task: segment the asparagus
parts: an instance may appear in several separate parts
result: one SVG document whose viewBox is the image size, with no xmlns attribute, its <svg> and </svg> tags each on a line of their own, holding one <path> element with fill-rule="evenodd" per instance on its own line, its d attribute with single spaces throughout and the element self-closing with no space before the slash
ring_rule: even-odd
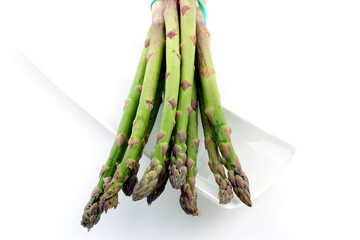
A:
<svg viewBox="0 0 360 240">
<path fill-rule="evenodd" d="M 117 133 L 116 137 L 106 164 L 102 167 L 99 175 L 100 179 L 97 185 L 93 190 L 90 201 L 86 204 L 81 223 L 86 228 L 90 229 L 100 220 L 100 211 L 98 207 L 100 198 L 103 193 L 103 185 L 110 181 L 114 173 L 117 164 L 120 163 L 125 153 L 127 146 L 127 140 L 131 133 L 131 125 L 134 119 L 139 101 L 141 91 L 145 72 L 147 55 L 151 32 L 151 28 L 150 26 L 140 59 L 129 94 L 125 102 L 124 110 L 120 124 Z"/>
<path fill-rule="evenodd" d="M 163 192 L 167 183 L 169 176 L 169 164 L 171 153 L 171 148 L 169 148 L 169 149 L 164 157 L 164 164 L 165 172 L 163 175 L 159 176 L 159 179 L 153 190 L 147 197 L 147 201 L 148 205 L 151 205 Z"/>
<path fill-rule="evenodd" d="M 164 158 L 165 172 L 166 170 L 165 175 L 161 178 L 160 178 L 151 194 L 147 196 L 147 201 L 148 205 L 149 205 L 159 197 L 165 189 L 165 187 L 169 178 L 169 170 L 170 160 L 172 152 L 172 148 L 174 144 L 175 140 L 175 131 L 173 131 L 171 137 L 170 142 L 170 146 L 168 151 Z"/>
<path fill-rule="evenodd" d="M 222 109 L 220 101 L 220 97 L 216 81 L 215 72 L 211 56 L 209 40 L 209 33 L 206 27 L 203 17 L 199 8 L 197 8 L 196 26 L 197 38 L 197 56 L 200 74 L 201 84 L 203 91 L 205 107 L 204 112 L 215 133 L 216 144 L 218 145 L 222 155 L 226 162 L 226 166 L 228 170 L 228 177 L 233 187 L 235 193 L 240 199 L 243 202 L 248 206 L 252 206 L 250 194 L 248 178 L 242 170 L 239 159 L 235 152 L 231 142 L 231 129 L 227 124 Z"/>
<path fill-rule="evenodd" d="M 187 150 L 187 154 L 186 165 L 188 174 L 187 174 L 185 182 L 181 189 L 181 193 L 179 201 L 182 208 L 186 213 L 194 216 L 200 214 L 197 205 L 197 192 L 195 188 L 195 179 L 197 171 L 196 165 L 197 153 L 199 144 L 198 135 L 198 130 L 197 107 L 197 99 L 196 86 L 194 82 L 192 93 L 192 100 L 191 105 L 193 110 L 190 115 L 188 125 Z"/>
<path fill-rule="evenodd" d="M 181 37 L 181 78 L 178 108 L 176 114 L 177 117 L 176 128 L 175 144 L 173 148 L 173 151 L 175 158 L 172 158 L 171 164 L 170 181 L 172 185 L 175 189 L 180 189 L 185 182 L 187 171 L 185 164 L 186 160 L 186 137 L 189 116 L 192 110 L 191 106 L 192 86 L 194 82 L 194 66 L 195 56 L 196 34 L 196 0 L 180 0 L 180 15 Z"/>
<path fill-rule="evenodd" d="M 118 193 L 128 179 L 131 171 L 136 165 L 139 159 L 137 158 L 145 141 L 145 133 L 150 114 L 154 104 L 156 88 L 157 88 L 163 55 L 164 43 L 164 22 L 162 14 L 163 10 L 163 0 L 158 0 L 153 4 L 152 11 L 152 29 L 149 50 L 147 56 L 147 64 L 144 78 L 143 87 L 136 116 L 134 121 L 131 135 L 128 143 L 128 147 L 123 160 L 117 167 L 117 168 L 110 183 L 106 187 L 100 201 L 100 210 L 107 212 L 108 208 L 116 207 L 118 203 Z"/>
<path fill-rule="evenodd" d="M 201 88 L 198 88 L 198 96 L 200 105 L 201 119 L 203 127 L 205 142 L 205 147 L 207 150 L 209 158 L 208 164 L 215 177 L 215 180 L 219 187 L 219 194 L 218 192 L 219 199 L 219 203 L 224 204 L 230 202 L 233 196 L 232 187 L 230 182 L 225 173 L 224 168 L 222 164 L 223 160 L 220 156 L 218 150 L 216 143 L 214 132 L 206 118 L 204 111 L 205 107 L 202 90 Z M 199 83 L 199 81 L 196 82 Z"/>
<path fill-rule="evenodd" d="M 148 196 L 153 192 L 160 178 L 161 179 L 166 178 L 166 170 L 164 162 L 164 157 L 167 153 L 169 149 L 169 143 L 175 123 L 175 118 L 178 95 L 179 90 L 180 72 L 179 36 L 179 29 L 177 5 L 173 0 L 165 0 L 165 6 L 164 15 L 166 31 L 166 78 L 164 104 L 160 126 L 157 136 L 157 141 L 151 155 L 151 162 L 142 178 L 135 187 L 133 195 L 133 200 L 136 201 Z"/>
<path fill-rule="evenodd" d="M 137 177 L 137 173 L 139 169 L 139 160 L 141 159 L 143 150 L 148 141 L 148 139 L 150 135 L 156 120 L 156 119 L 162 100 L 161 100 L 163 88 L 163 84 L 161 84 L 165 81 L 160 81 L 159 84 L 156 94 L 155 98 L 155 102 L 152 110 L 151 110 L 149 122 L 145 132 L 145 135 L 143 144 L 142 149 L 138 157 L 137 158 L 137 162 L 134 167 L 131 171 L 129 176 L 129 180 L 125 182 L 122 189 L 125 195 L 127 196 L 131 196 L 133 192 L 134 188 L 138 181 Z M 163 80 L 165 78 L 165 74 L 163 70 L 160 75 L 159 79 Z"/>
<path fill-rule="evenodd" d="M 131 171 L 129 175 L 129 179 L 123 184 L 123 186 L 122 190 L 126 197 L 127 196 L 131 196 L 133 192 L 134 188 L 138 181 L 137 176 L 137 175 L 140 165 L 137 160 L 133 169 L 131 169 Z M 141 158 L 141 154 L 139 158 L 138 156 L 139 160 Z"/>
</svg>

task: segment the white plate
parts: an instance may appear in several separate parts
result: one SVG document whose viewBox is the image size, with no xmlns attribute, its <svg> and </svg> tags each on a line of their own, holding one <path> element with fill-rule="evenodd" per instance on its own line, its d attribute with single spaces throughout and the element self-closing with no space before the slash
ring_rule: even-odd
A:
<svg viewBox="0 0 360 240">
<path fill-rule="evenodd" d="M 118 14 L 117 9 L 124 7 L 118 1 L 114 1 L 111 6 L 107 6 L 87 3 L 87 11 L 83 11 L 83 4 L 74 5 L 74 1 L 64 1 L 61 10 L 55 9 L 46 15 L 46 21 L 39 20 L 28 24 L 28 34 L 23 36 L 20 48 L 29 59 L 66 94 L 77 104 L 115 135 L 122 112 L 123 102 L 128 93 L 140 54 L 142 43 L 147 31 L 145 22 L 150 23 L 148 8 L 138 8 L 143 11 L 132 25 L 124 24 L 131 15 Z M 295 150 L 291 145 L 269 134 L 229 111 L 224 109 L 228 123 L 232 128 L 232 136 L 234 147 L 240 159 L 243 169 L 249 177 L 252 201 L 260 195 L 274 183 L 289 162 Z M 218 203 L 217 186 L 207 164 L 208 160 L 203 141 L 202 127 L 200 127 L 199 134 L 200 144 L 198 158 L 198 164 L 197 187 L 200 193 L 211 201 Z M 154 137 L 158 129 L 158 122 L 157 122 L 145 150 L 147 157 L 154 144 Z M 244 206 L 235 196 L 230 204 L 224 205 L 216 205 L 229 209 Z M 141 162 L 140 177 L 148 163 L 148 158 L 144 156 Z M 222 80 L 222 84 L 229 84 L 230 79 L 224 78 L 220 75 L 223 69 L 217 69 L 218 78 Z M 123 32 L 131 32 L 132 41 L 128 41 Z M 217 31 L 216 26 L 212 26 L 213 32 Z M 135 8 L 130 2 L 129 8 Z M 101 17 L 94 17 L 101 13 Z M 133 28 L 140 31 L 133 32 Z M 105 159 L 99 159 L 100 163 Z M 82 17 L 78 18 L 80 12 Z"/>
</svg>

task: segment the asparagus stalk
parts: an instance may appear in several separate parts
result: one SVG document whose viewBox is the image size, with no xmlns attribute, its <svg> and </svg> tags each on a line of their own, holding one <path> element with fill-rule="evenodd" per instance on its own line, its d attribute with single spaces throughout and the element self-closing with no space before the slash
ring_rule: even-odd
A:
<svg viewBox="0 0 360 240">
<path fill-rule="evenodd" d="M 163 71 L 162 71 L 159 78 L 160 79 L 155 98 L 155 102 L 152 110 L 151 110 L 149 122 L 145 132 L 145 138 L 144 136 L 145 141 L 143 142 L 144 146 L 142 146 L 142 150 L 137 158 L 137 162 L 134 167 L 131 171 L 129 176 L 129 180 L 125 182 L 122 189 L 125 195 L 127 196 L 131 196 L 133 192 L 134 188 L 138 181 L 137 177 L 137 173 L 139 169 L 139 163 L 138 163 L 142 156 L 143 150 L 148 141 L 148 139 L 150 135 L 156 120 L 156 119 L 162 100 L 161 100 L 163 88 L 163 84 L 165 76 L 165 72 Z"/>
<path fill-rule="evenodd" d="M 136 116 L 134 121 L 131 135 L 128 143 L 128 147 L 124 157 L 124 161 L 119 164 L 110 183 L 105 188 L 105 192 L 101 198 L 100 205 L 100 210 L 106 212 L 110 208 L 117 206 L 118 202 L 118 193 L 128 179 L 131 171 L 136 165 L 139 159 L 137 158 L 145 141 L 145 132 L 155 100 L 155 94 L 158 83 L 163 55 L 164 43 L 165 42 L 164 35 L 164 22 L 162 13 L 163 11 L 163 0 L 158 0 L 153 4 L 152 11 L 152 29 L 149 50 L 147 56 L 147 63 L 143 85 L 142 91 Z"/>
<path fill-rule="evenodd" d="M 148 196 L 147 197 L 147 202 L 149 205 L 159 197 L 165 189 L 165 187 L 169 178 L 169 170 L 170 160 L 172 153 L 172 148 L 174 144 L 175 140 L 175 131 L 173 131 L 171 137 L 170 142 L 170 146 L 168 151 L 164 158 L 165 172 L 166 170 L 164 177 L 160 178 L 152 193 Z"/>
<path fill-rule="evenodd" d="M 201 119 L 204 133 L 205 143 L 205 147 L 207 150 L 209 158 L 208 164 L 210 168 L 214 175 L 216 183 L 219 185 L 219 194 L 218 192 L 219 199 L 219 203 L 224 204 L 229 203 L 233 196 L 232 187 L 230 182 L 225 173 L 224 168 L 222 164 L 222 158 L 220 157 L 216 143 L 215 136 L 212 128 L 208 121 L 207 121 L 205 113 L 204 114 L 205 105 L 203 97 L 202 89 L 198 87 L 198 96 L 200 105 Z M 196 82 L 199 83 L 200 80 Z"/>
<path fill-rule="evenodd" d="M 140 165 L 138 162 L 136 162 L 133 169 L 131 169 L 131 171 L 129 175 L 129 179 L 123 184 L 123 186 L 122 190 L 126 197 L 127 196 L 131 196 L 133 192 L 134 188 L 138 181 L 137 175 Z M 141 154 L 139 158 L 140 160 L 141 156 Z"/>
<path fill-rule="evenodd" d="M 160 178 L 161 179 L 166 178 L 166 170 L 164 162 L 164 158 L 169 148 L 169 143 L 175 123 L 175 118 L 178 95 L 179 90 L 180 72 L 179 36 L 179 28 L 177 6 L 173 0 L 165 0 L 164 4 L 165 6 L 164 15 L 166 31 L 166 79 L 164 103 L 159 131 L 157 135 L 157 141 L 151 156 L 151 162 L 142 178 L 135 187 L 133 195 L 133 200 L 136 201 L 148 196 L 153 192 Z"/>
<path fill-rule="evenodd" d="M 136 162 L 131 161 L 131 164 L 135 164 L 134 165 L 129 174 L 129 177 L 127 181 L 123 184 L 123 188 L 122 189 L 125 195 L 127 196 L 131 196 L 133 192 L 134 188 L 137 183 L 137 173 L 140 165 L 138 163 L 141 158 L 143 150 L 148 140 L 148 138 L 150 134 L 154 124 L 155 123 L 158 111 L 162 102 L 162 94 L 164 87 L 164 83 L 165 73 L 161 73 L 158 84 L 156 92 L 154 104 L 150 114 L 150 117 L 148 125 L 146 128 L 146 132 L 145 134 L 144 141 L 142 141 L 141 150 L 137 158 Z M 114 206 L 112 207 L 116 208 L 117 204 L 118 203 L 114 200 L 118 201 L 118 196 L 116 193 L 116 196 L 111 200 L 109 201 L 113 202 Z M 104 189 L 108 188 L 108 186 L 104 184 Z M 105 210 L 109 210 L 106 208 L 101 210 Z M 118 169 L 120 165 L 119 163 L 118 167 Z M 112 184 L 112 182 L 109 183 Z"/>
<path fill-rule="evenodd" d="M 191 106 L 192 86 L 194 82 L 194 66 L 195 56 L 196 34 L 196 0 L 180 0 L 180 16 L 181 38 L 181 78 L 178 108 L 176 114 L 177 117 L 176 128 L 175 144 L 173 148 L 173 152 L 176 160 L 172 160 L 171 163 L 170 182 L 175 189 L 179 189 L 185 183 L 187 172 L 185 164 L 186 160 L 186 144 L 188 120 L 192 110 Z"/>
<path fill-rule="evenodd" d="M 195 179 L 197 172 L 196 162 L 199 143 L 198 134 L 198 129 L 197 106 L 197 98 L 196 87 L 195 82 L 192 89 L 192 100 L 191 105 L 193 110 L 190 115 L 188 124 L 187 151 L 187 156 L 186 165 L 188 174 L 187 174 L 185 183 L 181 189 L 181 193 L 179 201 L 182 208 L 186 213 L 194 216 L 200 214 L 197 205 L 197 192 L 195 188 Z"/>
<path fill-rule="evenodd" d="M 147 197 L 147 201 L 148 205 L 151 205 L 163 192 L 167 183 L 169 176 L 169 165 L 171 154 L 171 145 L 170 143 L 170 147 L 164 157 L 164 165 L 165 171 L 164 175 L 159 176 L 159 179 L 153 190 Z"/>
<path fill-rule="evenodd" d="M 87 215 L 86 215 L 84 219 L 85 212 L 83 216 L 83 222 L 87 221 L 88 222 L 88 226 L 87 227 L 89 231 L 100 219 L 100 217 L 102 213 L 102 211 L 100 211 L 100 199 L 98 199 L 96 203 L 94 203 L 90 206 L 86 206 L 85 210 L 86 209 L 88 209 Z M 153 126 L 155 122 L 157 114 L 161 104 L 162 93 L 164 85 L 164 81 L 159 80 L 159 85 L 158 83 L 155 99 L 154 106 L 152 110 L 151 111 L 149 124 L 147 129 L 152 129 Z M 129 179 L 126 183 L 131 180 L 131 177 L 136 177 L 136 174 L 139 168 L 139 164 L 137 163 L 132 170 L 131 170 Z M 124 191 L 125 195 L 128 194 L 125 192 L 128 192 L 131 196 L 132 190 L 133 188 L 136 183 L 131 186 L 131 184 L 130 184 L 126 186 L 124 184 L 124 188 L 127 187 L 128 189 Z M 105 182 L 102 188 L 106 188 L 109 183 Z M 160 79 L 164 79 L 165 74 L 162 74 Z M 145 137 L 145 142 L 142 144 L 146 144 L 147 140 L 147 137 Z M 143 145 L 141 151 L 142 151 L 145 146 L 146 145 Z M 141 152 L 138 159 L 138 161 L 141 157 Z M 94 204 L 97 207 L 92 207 Z M 91 218 L 94 221 L 90 221 Z M 148 130 L 146 131 L 150 131 L 152 130 Z"/>
<path fill-rule="evenodd" d="M 140 97 L 140 93 L 142 88 L 146 65 L 146 57 L 148 52 L 151 32 L 151 27 L 148 32 L 142 53 L 140 59 L 129 94 L 125 102 L 124 110 L 114 143 L 107 161 L 105 165 L 101 169 L 99 176 L 100 178 L 98 183 L 93 190 L 90 201 L 86 204 L 81 223 L 86 228 L 90 229 L 100 220 L 100 211 L 98 207 L 100 198 L 103 193 L 103 185 L 110 181 L 114 173 L 117 164 L 120 163 L 125 153 L 127 146 L 127 140 L 131 133 L 131 125 L 134 119 L 139 101 Z"/>
<path fill-rule="evenodd" d="M 235 152 L 231 142 L 231 129 L 227 124 L 222 109 L 220 101 L 220 96 L 216 81 L 215 72 L 211 56 L 209 38 L 209 33 L 206 27 L 203 17 L 199 8 L 197 8 L 196 26 L 197 38 L 197 52 L 201 83 L 203 91 L 205 107 L 204 112 L 215 133 L 216 143 L 219 147 L 220 151 L 226 162 L 226 166 L 228 170 L 228 177 L 233 187 L 235 193 L 246 205 L 250 206 L 252 205 L 251 201 L 248 178 L 242 170 L 239 159 Z"/>
</svg>

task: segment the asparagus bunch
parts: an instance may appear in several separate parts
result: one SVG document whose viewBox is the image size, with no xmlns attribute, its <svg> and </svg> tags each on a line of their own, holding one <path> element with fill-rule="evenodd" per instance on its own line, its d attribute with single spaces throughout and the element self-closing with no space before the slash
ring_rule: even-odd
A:
<svg viewBox="0 0 360 240">
<path fill-rule="evenodd" d="M 231 129 L 227 124 L 222 110 L 210 48 L 210 35 L 206 27 L 203 16 L 195 0 L 156 0 L 152 6 L 152 26 L 149 31 L 145 42 L 145 46 L 128 97 L 125 101 L 124 111 L 114 143 L 107 161 L 100 171 L 100 180 L 92 192 L 90 201 L 86 204 L 81 223 L 85 227 L 90 230 L 100 219 L 101 214 L 111 208 L 116 208 L 118 204 L 118 195 L 121 188 L 126 196 L 131 196 L 134 201 L 146 198 L 149 205 L 159 197 L 163 192 L 169 179 L 173 188 L 181 191 L 179 202 L 185 213 L 195 216 L 199 214 L 197 203 L 196 179 L 197 169 L 197 154 L 199 145 L 198 134 L 198 118 L 197 107 L 199 101 L 201 120 L 204 132 L 204 140 L 209 158 L 208 164 L 219 188 L 219 203 L 225 204 L 231 201 L 234 191 L 237 197 L 248 206 L 252 206 L 248 178 L 242 170 L 239 159 L 231 143 Z M 137 175 L 143 150 L 150 136 L 161 102 L 163 106 L 161 120 L 156 143 L 151 153 L 151 161 L 140 181 L 138 183 Z M 164 89 L 164 102 L 160 101 Z"/>
</svg>

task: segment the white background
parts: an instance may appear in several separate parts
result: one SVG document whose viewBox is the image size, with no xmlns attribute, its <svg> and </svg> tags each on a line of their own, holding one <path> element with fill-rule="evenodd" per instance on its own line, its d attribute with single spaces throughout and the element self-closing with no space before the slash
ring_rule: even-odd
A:
<svg viewBox="0 0 360 240">
<path fill-rule="evenodd" d="M 141 47 L 144 34 L 150 22 L 149 1 L 39 1 L 0 1 L 0 152 L 2 189 L 1 194 L 1 239 L 130 239 L 234 238 L 239 239 L 313 239 L 326 238 L 359 239 L 358 223 L 359 207 L 360 116 L 359 112 L 360 48 L 360 6 L 358 1 L 323 1 L 319 0 L 287 1 L 283 0 L 265 1 L 208 1 L 208 25 L 212 35 L 212 46 L 219 84 L 223 104 L 249 121 L 297 147 L 293 161 L 273 187 L 255 201 L 252 209 L 223 210 L 200 196 L 198 202 L 202 215 L 198 217 L 185 216 L 178 205 L 178 193 L 168 187 L 163 196 L 149 208 L 145 202 L 133 203 L 130 199 L 122 197 L 117 211 L 110 211 L 89 234 L 80 225 L 82 210 L 102 162 L 107 156 L 113 137 L 63 94 L 37 69 L 22 54 L 21 47 L 37 43 L 49 50 L 61 47 L 53 44 L 51 37 L 45 39 L 38 37 L 44 32 L 55 34 L 61 32 L 64 42 L 73 42 L 85 55 L 90 51 L 96 52 L 111 44 Z M 118 31 L 107 28 L 105 21 L 118 23 Z M 75 41 L 88 36 L 94 46 Z M 78 19 L 71 30 L 66 29 L 69 19 Z M 114 63 L 101 58 L 102 64 L 116 67 Z M 96 73 L 96 69 L 88 68 L 86 74 Z M 58 61 L 67 61 L 65 57 L 59 54 Z M 115 40 L 107 38 L 115 31 Z"/>
</svg>

